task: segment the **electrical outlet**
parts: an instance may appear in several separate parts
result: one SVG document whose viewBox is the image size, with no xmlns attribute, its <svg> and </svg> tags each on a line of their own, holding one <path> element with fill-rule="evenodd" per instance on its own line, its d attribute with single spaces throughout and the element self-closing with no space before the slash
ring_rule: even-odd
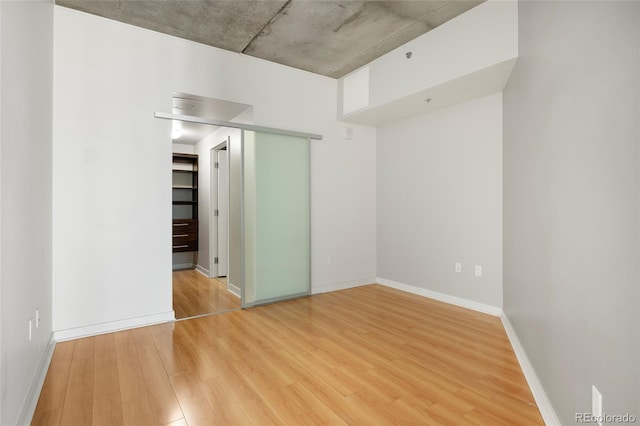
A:
<svg viewBox="0 0 640 426">
<path fill-rule="evenodd" d="M 35 312 L 35 327 L 38 328 L 39 328 L 40 320 L 40 316 L 39 307 Z"/>
<path fill-rule="evenodd" d="M 592 385 L 592 414 L 594 418 L 601 419 L 602 417 L 602 395 L 594 385 Z M 598 421 L 599 426 L 602 426 L 602 422 Z"/>
<path fill-rule="evenodd" d="M 32 324 L 33 322 L 31 318 L 28 323 L 28 337 L 31 342 L 32 339 Z"/>
<path fill-rule="evenodd" d="M 476 265 L 475 268 L 475 276 L 479 277 L 482 276 L 482 266 L 478 265 Z"/>
<path fill-rule="evenodd" d="M 460 271 L 461 273 L 462 269 L 461 263 L 455 263 L 455 271 L 459 273 Z"/>
</svg>

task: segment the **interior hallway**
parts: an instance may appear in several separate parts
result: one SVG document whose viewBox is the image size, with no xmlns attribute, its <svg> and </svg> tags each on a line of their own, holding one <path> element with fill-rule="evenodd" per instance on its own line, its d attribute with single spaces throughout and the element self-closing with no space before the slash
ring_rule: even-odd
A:
<svg viewBox="0 0 640 426">
<path fill-rule="evenodd" d="M 491 425 L 504 424 L 539 425 L 543 422 L 499 318 L 378 285 L 371 285 L 254 308 L 58 343 L 34 417 L 33 425 L 122 424 L 126 425 L 287 424 L 426 424 Z"/>
</svg>

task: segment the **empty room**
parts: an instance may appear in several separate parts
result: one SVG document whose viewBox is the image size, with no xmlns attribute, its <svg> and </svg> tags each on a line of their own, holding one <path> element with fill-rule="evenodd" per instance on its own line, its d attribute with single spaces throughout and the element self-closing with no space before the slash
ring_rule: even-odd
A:
<svg viewBox="0 0 640 426">
<path fill-rule="evenodd" d="M 640 1 L 418 1 L 5 0 L 0 5 L 0 425 L 209 425 L 406 424 L 505 425 L 634 424 L 640 419 Z"/>
</svg>

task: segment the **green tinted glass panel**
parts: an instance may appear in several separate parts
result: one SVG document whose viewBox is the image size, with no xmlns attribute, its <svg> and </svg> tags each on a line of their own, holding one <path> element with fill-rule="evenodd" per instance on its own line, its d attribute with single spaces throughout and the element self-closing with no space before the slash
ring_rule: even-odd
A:
<svg viewBox="0 0 640 426">
<path fill-rule="evenodd" d="M 243 146 L 244 208 L 244 306 L 308 294 L 310 287 L 310 232 L 309 139 L 248 131 L 244 131 Z"/>
</svg>

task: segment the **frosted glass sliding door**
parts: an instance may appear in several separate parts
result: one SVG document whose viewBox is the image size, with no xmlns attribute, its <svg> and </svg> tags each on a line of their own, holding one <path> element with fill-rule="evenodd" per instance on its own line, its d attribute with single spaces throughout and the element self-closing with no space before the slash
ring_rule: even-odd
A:
<svg viewBox="0 0 640 426">
<path fill-rule="evenodd" d="M 310 294 L 310 231 L 309 140 L 305 138 L 250 131 L 244 130 L 243 135 L 243 205 L 244 281 L 243 306 L 247 307 L 263 303 Z"/>
</svg>

